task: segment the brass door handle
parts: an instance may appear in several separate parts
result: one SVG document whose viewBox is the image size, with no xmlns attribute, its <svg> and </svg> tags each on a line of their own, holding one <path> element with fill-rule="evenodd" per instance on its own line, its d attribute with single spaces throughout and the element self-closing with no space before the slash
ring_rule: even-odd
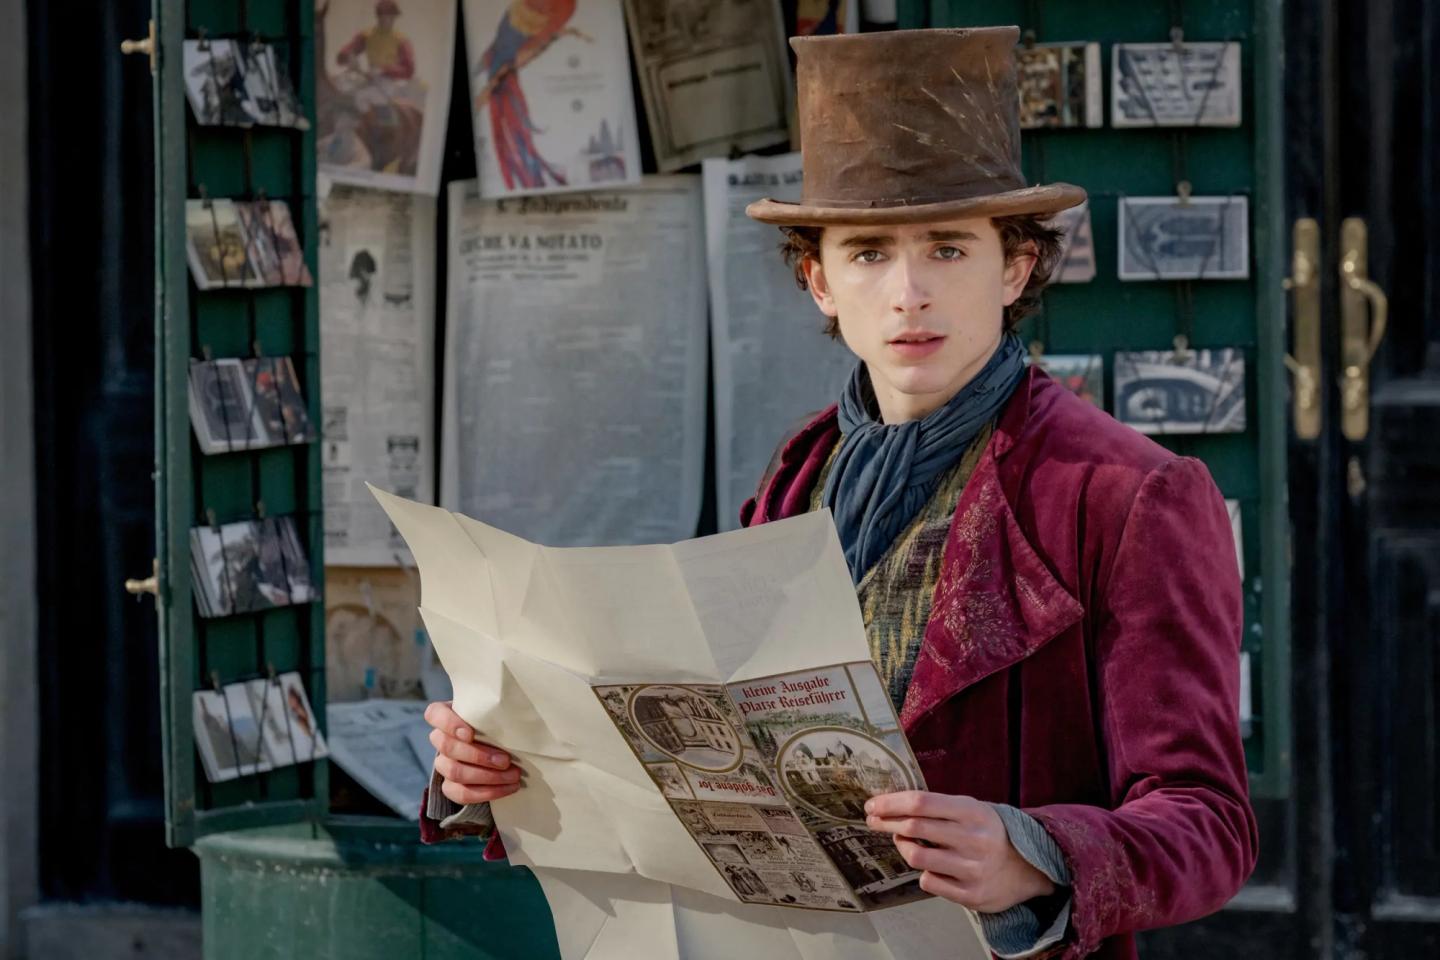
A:
<svg viewBox="0 0 1440 960">
<path fill-rule="evenodd" d="M 1301 218 L 1294 223 L 1291 276 L 1284 281 L 1284 287 L 1292 293 L 1293 336 L 1292 353 L 1285 356 L 1284 361 L 1294 378 L 1294 399 L 1293 422 L 1297 439 L 1314 440 L 1321 433 L 1320 370 L 1321 362 L 1320 339 L 1320 323 L 1319 224 L 1314 218 Z"/>
<path fill-rule="evenodd" d="M 1368 236 L 1365 222 L 1359 218 L 1347 218 L 1341 225 L 1340 299 L 1341 327 L 1341 432 L 1350 441 L 1363 441 L 1368 434 L 1369 420 L 1370 366 L 1386 331 L 1388 320 L 1388 296 L 1368 276 Z"/>
<path fill-rule="evenodd" d="M 128 593 L 137 597 L 147 593 L 158 597 L 158 559 L 152 561 L 152 575 L 143 579 L 128 579 L 124 581 L 124 588 Z"/>
<path fill-rule="evenodd" d="M 154 19 L 149 22 L 149 32 L 146 38 L 138 40 L 122 40 L 120 48 L 123 55 L 142 54 L 147 56 L 149 60 L 150 72 L 155 75 L 157 63 L 157 52 Z"/>
</svg>

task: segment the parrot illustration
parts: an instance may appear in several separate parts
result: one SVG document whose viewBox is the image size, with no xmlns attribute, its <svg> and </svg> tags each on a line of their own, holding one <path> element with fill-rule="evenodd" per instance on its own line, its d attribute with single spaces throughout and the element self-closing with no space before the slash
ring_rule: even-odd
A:
<svg viewBox="0 0 1440 960">
<path fill-rule="evenodd" d="M 485 75 L 485 85 L 477 100 L 477 107 L 488 103 L 494 152 L 507 189 L 545 187 L 549 177 L 556 185 L 566 185 L 565 177 L 539 155 L 532 134 L 540 130 L 532 123 L 517 71 L 563 34 L 579 32 L 565 28 L 575 11 L 576 0 L 514 0 L 501 17 L 493 40 L 481 59 L 477 72 Z"/>
</svg>

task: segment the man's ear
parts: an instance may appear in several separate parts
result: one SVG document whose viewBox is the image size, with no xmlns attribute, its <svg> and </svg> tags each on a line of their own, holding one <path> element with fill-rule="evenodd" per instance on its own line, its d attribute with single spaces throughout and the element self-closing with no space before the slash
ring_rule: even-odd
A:
<svg viewBox="0 0 1440 960">
<path fill-rule="evenodd" d="M 1038 261 L 1036 252 L 1033 244 L 1028 244 L 1007 261 L 1003 273 L 1003 305 L 1008 306 L 1014 303 L 1023 292 Z"/>
<path fill-rule="evenodd" d="M 826 317 L 837 318 L 838 311 L 828 286 L 823 267 L 818 257 L 806 257 L 802 264 L 808 290 L 817 306 Z"/>
</svg>

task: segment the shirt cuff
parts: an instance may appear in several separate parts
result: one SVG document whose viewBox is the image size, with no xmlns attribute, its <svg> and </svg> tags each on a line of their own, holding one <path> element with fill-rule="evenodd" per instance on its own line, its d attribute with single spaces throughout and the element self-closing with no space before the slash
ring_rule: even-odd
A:
<svg viewBox="0 0 1440 960">
<path fill-rule="evenodd" d="M 438 771 L 432 771 L 430 783 L 422 800 L 420 814 L 420 831 L 422 843 L 430 844 L 461 837 L 479 837 L 499 841 L 489 803 L 461 805 L 449 800 L 441 791 L 443 780 Z M 497 843 L 490 844 L 500 851 L 500 858 L 504 857 L 503 850 Z"/>
<path fill-rule="evenodd" d="M 1072 878 L 1058 844 L 1037 820 L 1015 807 L 1002 804 L 991 804 L 1005 826 L 1011 844 L 1025 861 L 1045 875 L 1059 888 L 1055 894 L 1022 903 L 996 914 L 977 913 L 988 946 L 995 955 L 1003 960 L 1020 960 L 1038 956 L 1061 941 L 1067 931 L 1073 899 L 1068 889 Z"/>
</svg>

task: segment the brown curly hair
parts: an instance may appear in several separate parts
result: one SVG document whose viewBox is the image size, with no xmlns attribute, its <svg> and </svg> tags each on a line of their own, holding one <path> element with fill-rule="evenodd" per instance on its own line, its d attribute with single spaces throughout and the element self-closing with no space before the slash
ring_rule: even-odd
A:
<svg viewBox="0 0 1440 960">
<path fill-rule="evenodd" d="M 1022 214 L 990 218 L 1000 236 L 1006 264 L 1032 248 L 1036 253 L 1036 262 L 1025 288 L 1014 302 L 1004 308 L 1003 322 L 1006 331 L 1014 331 L 1022 320 L 1039 310 L 1041 291 L 1048 285 L 1060 259 L 1062 232 L 1052 227 L 1048 216 Z M 808 289 L 803 263 L 808 259 L 820 260 L 821 227 L 799 226 L 780 228 L 785 237 L 780 247 L 784 261 L 793 271 L 798 287 Z M 840 332 L 837 318 L 828 317 L 824 333 L 838 340 Z"/>
</svg>

